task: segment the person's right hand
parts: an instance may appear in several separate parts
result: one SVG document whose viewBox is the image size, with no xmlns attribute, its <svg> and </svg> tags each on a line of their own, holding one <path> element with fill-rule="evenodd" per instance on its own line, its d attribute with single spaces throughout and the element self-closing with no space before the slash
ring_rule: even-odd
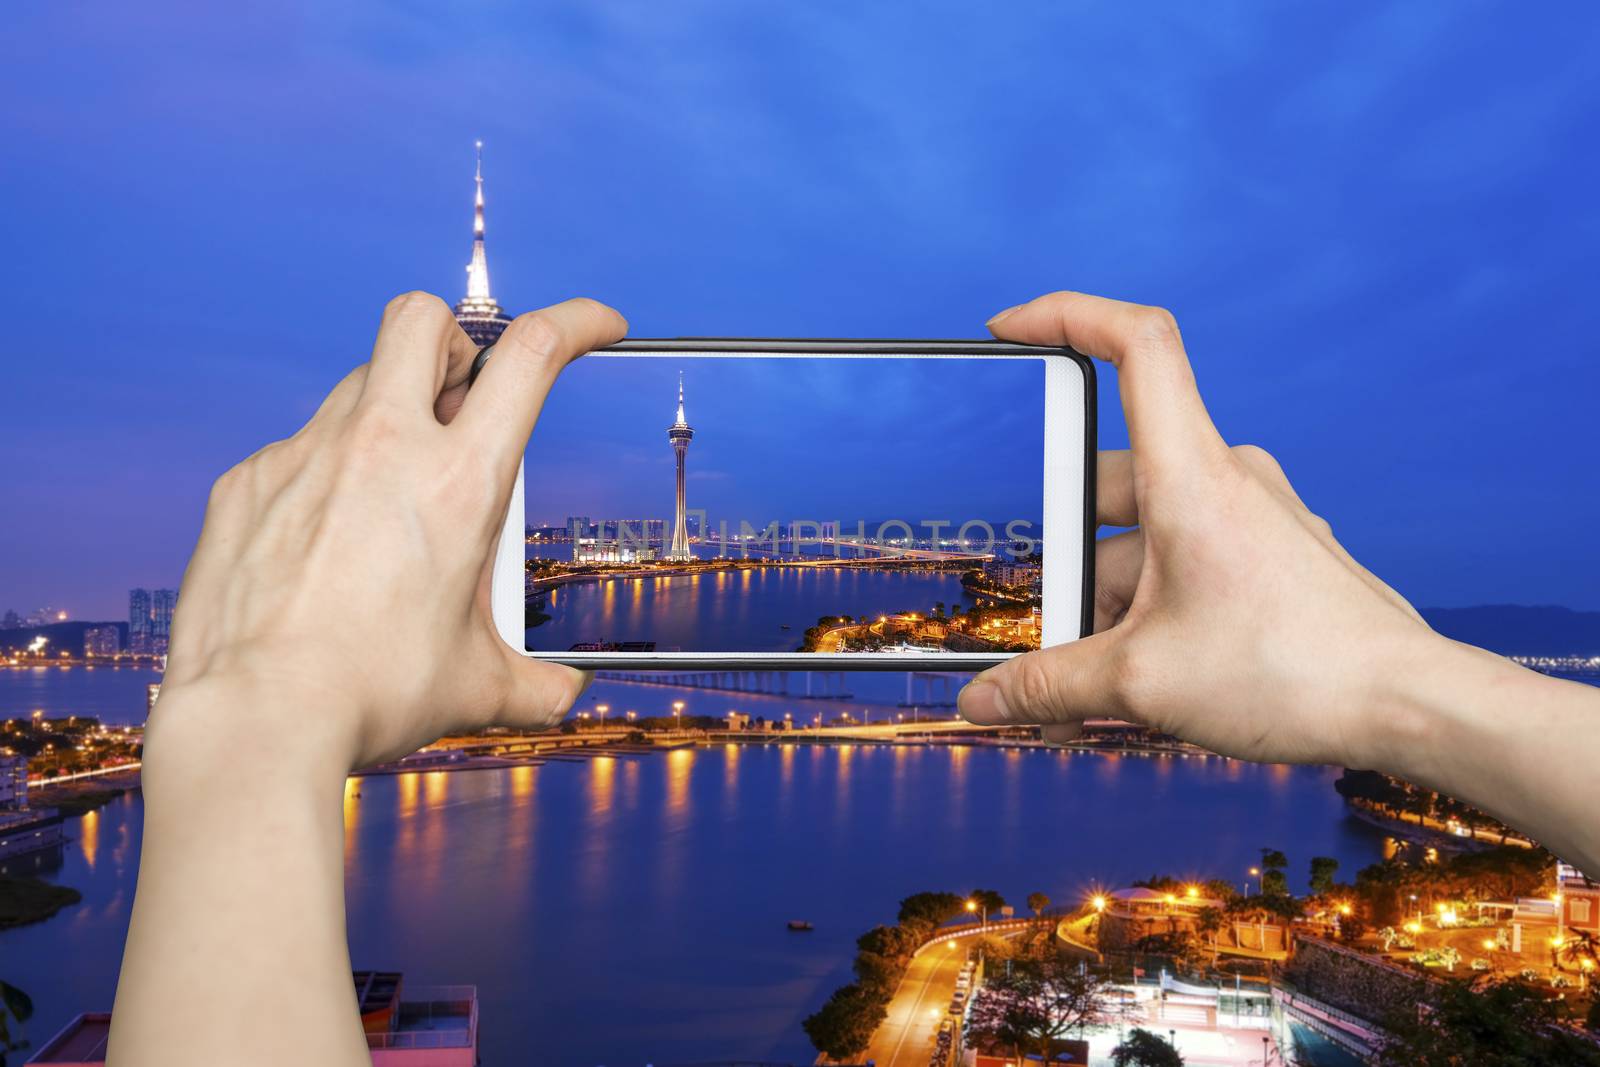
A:
<svg viewBox="0 0 1600 1067">
<path fill-rule="evenodd" d="M 1401 597 L 1353 560 L 1334 538 L 1327 523 L 1305 507 L 1270 454 L 1254 446 L 1227 447 L 1205 411 L 1173 317 L 1164 310 L 1060 291 L 1003 312 L 989 323 L 995 336 L 1014 342 L 1070 347 L 1116 366 L 1132 448 L 1099 454 L 1097 508 L 1100 525 L 1138 527 L 1096 545 L 1095 635 L 1013 659 L 978 676 L 960 695 L 960 712 L 974 724 L 1044 723 L 1047 741 L 1071 741 L 1087 717 L 1114 717 L 1142 723 L 1223 754 L 1263 761 L 1318 762 L 1370 768 L 1378 748 L 1394 738 L 1395 694 L 1385 688 L 1404 666 L 1442 642 Z"/>
</svg>

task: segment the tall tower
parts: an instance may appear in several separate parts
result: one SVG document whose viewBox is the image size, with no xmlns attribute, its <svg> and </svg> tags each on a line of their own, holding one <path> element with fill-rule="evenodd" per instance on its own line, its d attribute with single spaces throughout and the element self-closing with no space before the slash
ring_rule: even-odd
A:
<svg viewBox="0 0 1600 1067">
<path fill-rule="evenodd" d="M 491 295 L 484 241 L 485 233 L 481 141 L 476 141 L 477 164 L 472 256 L 467 268 L 468 282 L 466 295 L 455 307 L 455 317 L 469 337 L 480 346 L 490 344 L 497 340 L 511 321 Z"/>
<path fill-rule="evenodd" d="M 682 372 L 680 370 L 676 422 L 667 429 L 668 437 L 674 451 L 676 468 L 675 515 L 671 544 L 667 559 L 677 561 L 692 559 L 687 531 L 685 489 L 685 469 L 686 453 L 694 432 L 685 420 Z"/>
</svg>

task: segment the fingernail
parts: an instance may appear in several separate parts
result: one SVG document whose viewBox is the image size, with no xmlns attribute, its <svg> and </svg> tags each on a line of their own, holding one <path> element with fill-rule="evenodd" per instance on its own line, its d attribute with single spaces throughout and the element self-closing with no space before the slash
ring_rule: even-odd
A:
<svg viewBox="0 0 1600 1067">
<path fill-rule="evenodd" d="M 998 313 L 986 321 L 986 326 L 992 326 L 1008 317 L 1024 306 L 1020 304 L 1008 308 Z"/>
<path fill-rule="evenodd" d="M 1078 730 L 1071 726 L 1055 725 L 1043 725 L 1041 729 L 1041 740 L 1050 747 L 1063 747 L 1078 738 Z"/>
<path fill-rule="evenodd" d="M 995 725 L 1007 723 L 1010 717 L 1009 710 L 999 686 L 989 681 L 978 679 L 968 684 L 958 695 L 958 708 L 964 718 L 977 725 Z"/>
</svg>

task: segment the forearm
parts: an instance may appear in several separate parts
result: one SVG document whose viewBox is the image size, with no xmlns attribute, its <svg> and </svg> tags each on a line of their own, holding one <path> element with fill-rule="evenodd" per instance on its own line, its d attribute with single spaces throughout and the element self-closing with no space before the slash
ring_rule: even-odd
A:
<svg viewBox="0 0 1600 1067">
<path fill-rule="evenodd" d="M 1600 766 L 1600 689 L 1538 674 L 1491 653 L 1442 638 L 1430 638 L 1431 643 L 1395 667 L 1393 709 L 1370 761 L 1372 766 L 1469 803 L 1534 838 L 1563 859 L 1592 873 L 1600 872 L 1600 809 L 1596 809 L 1595 767 Z"/>
<path fill-rule="evenodd" d="M 254 696 L 214 687 L 209 693 L 164 693 L 150 731 L 145 763 L 143 844 L 136 898 L 119 982 L 109 1056 L 117 1067 L 186 1064 L 370 1063 L 355 1008 L 344 926 L 342 792 L 344 773 L 335 761 L 306 755 L 302 739 L 287 739 L 250 727 Z"/>
</svg>

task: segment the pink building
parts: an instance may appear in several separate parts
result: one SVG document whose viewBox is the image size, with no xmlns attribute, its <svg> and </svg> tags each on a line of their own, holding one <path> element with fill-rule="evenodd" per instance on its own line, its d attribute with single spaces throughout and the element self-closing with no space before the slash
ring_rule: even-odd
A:
<svg viewBox="0 0 1600 1067">
<path fill-rule="evenodd" d="M 1569 864 L 1557 863 L 1557 882 L 1561 915 L 1562 928 L 1592 933 L 1600 933 L 1600 885 Z"/>
</svg>

